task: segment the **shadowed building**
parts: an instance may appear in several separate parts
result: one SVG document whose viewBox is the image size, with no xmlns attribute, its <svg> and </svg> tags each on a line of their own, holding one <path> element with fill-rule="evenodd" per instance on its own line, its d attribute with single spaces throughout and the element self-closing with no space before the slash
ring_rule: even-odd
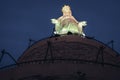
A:
<svg viewBox="0 0 120 80">
<path fill-rule="evenodd" d="M 114 50 L 102 43 L 94 39 L 84 38 L 81 37 L 77 35 L 67 35 L 65 36 L 53 37 L 38 41 L 27 49 L 18 60 L 16 65 L 12 66 L 11 67 L 11 68 L 1 70 L 0 73 L 0 79 L 3 80 L 120 80 L 120 57 Z"/>
</svg>

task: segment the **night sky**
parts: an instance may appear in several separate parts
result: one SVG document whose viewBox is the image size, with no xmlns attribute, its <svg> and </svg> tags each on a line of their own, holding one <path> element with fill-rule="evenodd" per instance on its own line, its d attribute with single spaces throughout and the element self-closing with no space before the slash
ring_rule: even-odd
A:
<svg viewBox="0 0 120 80">
<path fill-rule="evenodd" d="M 120 53 L 120 6 L 120 0 L 0 0 L 0 50 L 4 49 L 8 52 L 17 60 L 27 48 L 28 47 L 29 39 L 30 38 L 36 41 L 37 41 L 44 38 L 50 37 L 52 34 L 52 33 L 54 26 L 49 19 L 61 17 L 62 15 L 61 9 L 65 4 L 70 5 L 72 12 L 73 16 L 79 21 L 87 21 L 87 25 L 88 24 L 84 29 L 85 34 L 88 36 L 93 37 L 98 40 L 104 42 L 105 44 L 112 40 L 114 40 L 114 49 L 118 52 Z M 0 64 L 0 67 L 6 65 L 13 63 L 9 56 L 5 55 L 3 59 Z M 0 54 L 1 56 L 1 52 Z"/>
</svg>

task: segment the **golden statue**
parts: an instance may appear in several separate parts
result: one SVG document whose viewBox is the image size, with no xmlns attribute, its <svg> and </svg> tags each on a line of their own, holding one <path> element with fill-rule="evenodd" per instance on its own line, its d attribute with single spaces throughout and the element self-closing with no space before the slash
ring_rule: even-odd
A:
<svg viewBox="0 0 120 80">
<path fill-rule="evenodd" d="M 85 37 L 85 35 L 83 31 L 83 27 L 87 25 L 86 22 L 86 21 L 79 22 L 72 16 L 72 12 L 70 8 L 70 6 L 66 5 L 64 5 L 64 7 L 62 9 L 63 16 L 62 16 L 57 19 L 51 19 L 52 23 L 55 24 L 55 29 L 54 34 L 64 35 L 68 33 L 69 32 L 71 32 L 73 34 L 77 34 Z"/>
</svg>

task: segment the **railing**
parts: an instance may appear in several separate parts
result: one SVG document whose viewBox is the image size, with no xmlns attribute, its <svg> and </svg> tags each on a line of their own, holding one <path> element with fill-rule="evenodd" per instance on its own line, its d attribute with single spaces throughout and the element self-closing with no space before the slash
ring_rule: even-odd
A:
<svg viewBox="0 0 120 80">
<path fill-rule="evenodd" d="M 120 68 L 120 65 L 116 64 L 108 63 L 104 62 L 100 62 L 96 61 L 98 62 L 90 60 L 78 59 L 42 59 L 40 60 L 35 60 L 31 61 L 23 62 L 18 63 L 5 66 L 0 68 L 0 69 L 4 69 L 14 67 L 18 67 L 22 65 L 29 64 L 53 64 L 62 63 L 66 63 L 79 64 L 98 64 L 99 65 L 100 64 L 102 66 L 110 66 L 118 68 Z"/>
</svg>

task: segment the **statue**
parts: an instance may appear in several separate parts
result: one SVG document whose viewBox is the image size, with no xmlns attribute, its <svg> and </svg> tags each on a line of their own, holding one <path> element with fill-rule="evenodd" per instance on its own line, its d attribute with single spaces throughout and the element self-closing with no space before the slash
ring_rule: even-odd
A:
<svg viewBox="0 0 120 80">
<path fill-rule="evenodd" d="M 55 23 L 55 29 L 54 34 L 64 35 L 68 33 L 69 32 L 71 32 L 73 34 L 77 34 L 82 36 L 85 37 L 85 35 L 83 31 L 83 27 L 87 25 L 87 22 L 85 21 L 78 22 L 72 15 L 72 13 L 70 7 L 68 5 L 64 5 L 64 7 L 62 9 L 63 16 L 62 16 L 57 19 L 51 19 L 51 21 L 54 25 Z"/>
</svg>

